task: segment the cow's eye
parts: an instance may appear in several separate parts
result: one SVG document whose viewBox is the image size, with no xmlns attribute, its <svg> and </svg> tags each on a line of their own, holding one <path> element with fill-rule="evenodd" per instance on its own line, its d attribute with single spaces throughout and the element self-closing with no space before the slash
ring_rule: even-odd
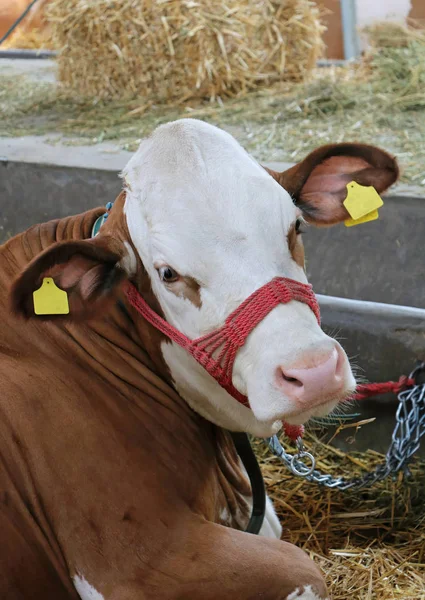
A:
<svg viewBox="0 0 425 600">
<path fill-rule="evenodd" d="M 159 276 L 161 280 L 162 281 L 166 283 L 172 283 L 178 280 L 179 279 L 179 275 L 178 274 L 172 267 L 168 266 L 163 266 L 158 269 Z"/>
<path fill-rule="evenodd" d="M 304 230 L 302 229 L 303 221 L 301 218 L 297 218 L 299 219 L 296 219 L 295 228 L 297 235 L 300 234 L 304 233 Z"/>
</svg>

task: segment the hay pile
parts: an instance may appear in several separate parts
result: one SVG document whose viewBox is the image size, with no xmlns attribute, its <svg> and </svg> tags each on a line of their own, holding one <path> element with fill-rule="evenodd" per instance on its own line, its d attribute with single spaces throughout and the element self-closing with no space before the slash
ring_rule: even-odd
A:
<svg viewBox="0 0 425 600">
<path fill-rule="evenodd" d="M 341 67 L 316 70 L 314 79 L 303 85 L 294 85 L 285 96 L 289 101 L 282 106 L 285 118 L 292 116 L 301 119 L 308 117 L 323 117 L 335 115 L 342 119 L 352 111 L 368 113 L 377 120 L 389 111 L 396 117 L 402 111 L 419 111 L 425 107 L 425 29 L 421 30 L 393 23 L 382 23 L 366 29 L 364 33 L 369 41 L 370 47 L 359 62 Z M 270 100 L 276 103 L 276 96 Z"/>
<path fill-rule="evenodd" d="M 368 30 L 368 36 L 372 46 L 369 59 L 365 59 L 370 68 L 369 79 L 374 81 L 374 90 L 376 94 L 385 94 L 389 97 L 387 103 L 393 109 L 412 111 L 420 109 L 425 107 L 425 30 L 421 30 L 411 27 L 407 28 L 400 25 L 394 25 L 382 24 Z"/>
<path fill-rule="evenodd" d="M 304 81 L 311 73 L 322 50 L 322 33 L 324 29 L 320 22 L 318 7 L 310 0 L 186 0 L 52 0 L 49 5 L 48 17 L 53 29 L 53 41 L 61 50 L 59 60 L 59 79 L 66 88 L 76 94 L 98 98 L 130 98 L 139 97 L 155 103 L 179 103 L 191 99 L 212 99 L 232 97 L 281 81 Z"/>
<path fill-rule="evenodd" d="M 15 48 L 13 49 L 50 50 L 56 50 L 57 48 L 52 40 L 52 36 L 49 27 L 44 26 L 31 29 L 21 29 L 17 28 L 15 32 L 6 40 L 2 46 L 2 49 L 8 49 Z"/>
<path fill-rule="evenodd" d="M 294 477 L 259 443 L 256 448 L 269 494 L 272 498 L 284 528 L 283 538 L 305 549 L 320 566 L 325 575 L 332 600 L 425 600 L 425 509 L 423 500 L 425 489 L 425 464 L 417 462 L 412 466 L 412 478 L 409 482 L 386 480 L 366 490 L 342 493 L 324 489 Z M 372 469 L 384 459 L 374 451 L 346 454 L 320 441 L 314 434 L 310 433 L 305 438 L 306 447 L 314 452 L 320 470 L 336 475 L 353 476 Z"/>
<path fill-rule="evenodd" d="M 399 157 L 402 170 L 402 185 L 415 185 L 414 194 L 425 196 L 425 86 L 423 82 L 425 63 L 425 32 L 412 29 L 385 29 L 381 29 L 381 46 L 375 44 L 360 65 L 350 64 L 344 67 L 316 69 L 310 82 L 295 84 L 278 84 L 220 103 L 172 105 L 155 105 L 144 97 L 98 101 L 65 92 L 54 84 L 8 76 L 6 69 L 0 75 L 0 110 L 4 118 L 0 122 L 0 135 L 38 135 L 54 131 L 67 137 L 65 143 L 76 143 L 69 140 L 70 136 L 86 143 L 114 140 L 124 149 L 135 151 L 141 138 L 150 134 L 155 127 L 163 123 L 186 116 L 200 118 L 229 130 L 257 160 L 297 162 L 318 145 L 346 141 L 356 141 L 380 146 Z M 405 37 L 404 41 L 391 46 L 398 35 Z"/>
</svg>

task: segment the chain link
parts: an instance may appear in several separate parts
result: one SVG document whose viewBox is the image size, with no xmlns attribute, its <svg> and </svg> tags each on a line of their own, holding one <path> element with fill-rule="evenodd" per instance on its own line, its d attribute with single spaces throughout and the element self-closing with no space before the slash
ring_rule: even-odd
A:
<svg viewBox="0 0 425 600">
<path fill-rule="evenodd" d="M 304 478 L 308 481 L 333 489 L 345 491 L 351 489 L 359 489 L 364 488 L 395 474 L 402 470 L 406 477 L 410 476 L 408 465 L 412 457 L 420 447 L 420 439 L 425 433 L 425 383 L 417 383 L 413 387 L 398 394 L 399 403 L 396 414 L 395 425 L 392 435 L 392 440 L 386 455 L 385 461 L 377 466 L 374 470 L 363 475 L 349 479 L 341 476 L 335 477 L 329 474 L 324 474 L 314 468 L 315 460 L 313 456 L 305 451 L 301 438 L 297 440 L 297 452 L 294 456 L 286 452 L 276 435 L 265 440 L 271 450 L 293 474 Z M 415 368 L 410 377 L 415 379 L 420 372 L 425 370 L 425 362 Z M 306 458 L 310 461 L 306 465 L 302 458 Z"/>
</svg>

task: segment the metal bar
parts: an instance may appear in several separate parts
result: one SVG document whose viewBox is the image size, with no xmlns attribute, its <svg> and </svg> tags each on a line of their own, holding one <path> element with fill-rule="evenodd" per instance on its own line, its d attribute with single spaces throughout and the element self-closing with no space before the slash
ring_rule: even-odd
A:
<svg viewBox="0 0 425 600">
<path fill-rule="evenodd" d="M 11 59 L 40 59 L 53 58 L 57 56 L 57 52 L 48 50 L 39 49 L 35 50 L 29 49 L 9 49 L 5 50 L 0 50 L 0 58 Z"/>
<path fill-rule="evenodd" d="M 316 62 L 317 66 L 321 68 L 326 67 L 343 66 L 347 66 L 347 61 L 344 59 L 320 59 Z"/>
<path fill-rule="evenodd" d="M 357 33 L 356 0 L 341 0 L 342 30 L 343 28 L 344 56 L 346 60 L 351 60 L 356 58 L 360 55 L 359 39 Z"/>
<path fill-rule="evenodd" d="M 316 294 L 318 300 L 321 308 L 331 310 L 334 314 L 338 311 L 348 314 L 363 317 L 369 316 L 386 320 L 386 326 L 390 325 L 390 319 L 398 320 L 402 318 L 406 327 L 414 323 L 420 325 L 420 329 L 425 331 L 425 309 L 416 307 L 399 305 L 346 298 L 337 297 L 328 295 Z"/>
</svg>

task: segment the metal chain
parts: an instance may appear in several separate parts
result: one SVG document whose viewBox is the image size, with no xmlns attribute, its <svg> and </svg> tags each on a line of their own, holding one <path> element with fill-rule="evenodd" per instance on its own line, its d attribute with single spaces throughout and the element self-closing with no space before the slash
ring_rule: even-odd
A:
<svg viewBox="0 0 425 600">
<path fill-rule="evenodd" d="M 315 460 L 312 454 L 305 451 L 301 438 L 297 439 L 297 454 L 293 455 L 286 452 L 276 435 L 266 440 L 270 450 L 278 457 L 293 474 L 304 478 L 308 481 L 333 489 L 345 491 L 351 489 L 360 489 L 371 485 L 403 470 L 406 476 L 410 475 L 408 465 L 412 457 L 420 447 L 420 439 L 425 433 L 425 383 L 416 383 L 413 387 L 398 394 L 399 403 L 396 414 L 396 421 L 392 436 L 392 441 L 387 452 L 385 460 L 372 471 L 350 479 L 324 474 L 315 469 Z M 416 379 L 420 372 L 425 370 L 425 362 L 415 368 L 410 377 Z M 308 458 L 308 465 L 303 461 Z"/>
</svg>

